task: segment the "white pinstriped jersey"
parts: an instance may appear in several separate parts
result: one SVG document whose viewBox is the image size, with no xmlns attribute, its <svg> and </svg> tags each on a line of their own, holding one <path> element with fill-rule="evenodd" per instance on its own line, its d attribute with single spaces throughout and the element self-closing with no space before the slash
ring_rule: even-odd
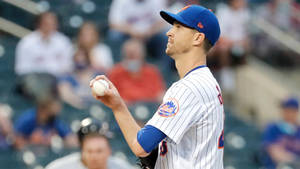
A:
<svg viewBox="0 0 300 169">
<path fill-rule="evenodd" d="M 224 139 L 223 135 L 224 115 L 223 102 L 220 91 L 220 87 L 210 71 L 208 67 L 199 67 L 192 71 L 183 78 L 172 85 L 165 94 L 162 105 L 158 109 L 154 116 L 149 121 L 146 125 L 151 125 L 157 128 L 166 134 L 167 136 L 159 145 L 159 154 L 156 163 L 155 169 L 223 169 L 223 144 Z"/>
</svg>

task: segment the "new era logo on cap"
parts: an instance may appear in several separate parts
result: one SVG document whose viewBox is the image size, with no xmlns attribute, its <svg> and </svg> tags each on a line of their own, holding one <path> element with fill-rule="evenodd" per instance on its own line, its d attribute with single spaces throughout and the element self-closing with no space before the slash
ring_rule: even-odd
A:
<svg viewBox="0 0 300 169">
<path fill-rule="evenodd" d="M 204 7 L 197 5 L 190 5 L 183 8 L 176 14 L 170 13 L 171 12 L 161 11 L 160 13 L 161 17 L 167 21 L 168 23 L 173 24 L 175 20 L 176 21 L 181 24 L 185 26 L 190 28 L 195 29 L 200 32 L 205 34 L 205 36 L 213 46 L 216 43 L 219 38 L 220 34 L 220 28 L 218 20 L 216 16 L 208 9 Z"/>
<path fill-rule="evenodd" d="M 200 29 L 203 29 L 204 27 L 200 21 L 197 25 Z"/>
</svg>

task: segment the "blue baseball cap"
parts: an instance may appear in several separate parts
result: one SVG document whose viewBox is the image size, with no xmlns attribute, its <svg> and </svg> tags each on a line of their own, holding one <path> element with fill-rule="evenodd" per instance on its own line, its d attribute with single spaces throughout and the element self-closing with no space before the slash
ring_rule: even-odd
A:
<svg viewBox="0 0 300 169">
<path fill-rule="evenodd" d="M 220 28 L 218 20 L 216 16 L 208 9 L 204 7 L 197 5 L 190 5 L 183 8 L 176 14 L 171 13 L 166 11 L 161 11 L 160 13 L 161 17 L 169 23 L 172 24 L 176 21 L 181 24 L 185 26 L 190 28 L 195 29 L 200 32 L 205 34 L 205 36 L 213 46 L 216 43 L 219 38 L 220 34 Z"/>
<path fill-rule="evenodd" d="M 290 108 L 299 109 L 299 103 L 297 99 L 292 97 L 290 98 L 289 98 L 285 100 L 281 103 L 281 106 L 284 108 Z"/>
</svg>

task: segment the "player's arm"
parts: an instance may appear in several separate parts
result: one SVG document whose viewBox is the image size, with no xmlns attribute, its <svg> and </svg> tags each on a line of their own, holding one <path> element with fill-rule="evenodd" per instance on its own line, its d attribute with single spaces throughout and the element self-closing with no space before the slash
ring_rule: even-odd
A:
<svg viewBox="0 0 300 169">
<path fill-rule="evenodd" d="M 126 106 L 125 105 L 125 104 L 116 109 L 112 109 L 116 120 L 119 125 L 127 143 L 134 154 L 139 157 L 143 157 L 148 155 L 148 154 L 137 141 L 137 134 L 140 129 L 141 129 L 133 118 Z"/>
<path fill-rule="evenodd" d="M 165 134 L 156 128 L 152 126 L 148 125 L 142 128 L 140 128 L 128 110 L 127 107 L 124 107 L 120 110 L 113 110 L 114 114 L 115 117 L 128 144 L 136 156 L 141 157 L 145 157 L 149 155 L 149 154 L 166 136 Z"/>
<path fill-rule="evenodd" d="M 146 126 L 142 129 L 136 122 L 129 111 L 126 105 L 120 96 L 117 90 L 111 82 L 104 76 L 98 76 L 90 82 L 90 86 L 92 87 L 93 82 L 101 79 L 106 80 L 109 84 L 109 89 L 105 90 L 105 95 L 101 97 L 97 96 L 93 93 L 94 97 L 99 100 L 107 106 L 111 108 L 114 114 L 116 120 L 120 127 L 126 141 L 132 151 L 136 156 L 140 157 L 144 157 L 148 155 L 157 145 L 165 136 L 162 132 L 155 128 L 150 126 Z"/>
</svg>

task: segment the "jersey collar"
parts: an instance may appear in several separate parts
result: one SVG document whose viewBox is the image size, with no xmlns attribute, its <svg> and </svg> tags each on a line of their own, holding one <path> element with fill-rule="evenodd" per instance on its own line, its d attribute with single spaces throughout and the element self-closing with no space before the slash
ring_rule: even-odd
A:
<svg viewBox="0 0 300 169">
<path fill-rule="evenodd" d="M 198 66 L 194 68 L 187 73 L 186 73 L 184 77 L 185 77 L 192 72 L 198 69 L 206 67 L 206 65 L 201 65 L 199 66 Z"/>
</svg>

